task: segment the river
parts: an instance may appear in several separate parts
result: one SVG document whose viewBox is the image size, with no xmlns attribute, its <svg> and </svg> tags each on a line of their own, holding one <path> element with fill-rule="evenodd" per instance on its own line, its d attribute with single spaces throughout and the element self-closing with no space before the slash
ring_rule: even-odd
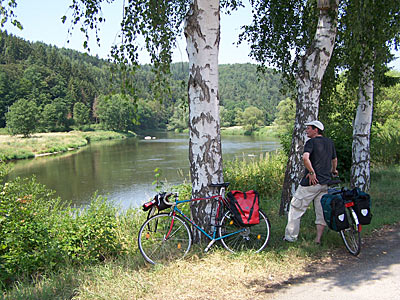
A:
<svg viewBox="0 0 400 300">
<path fill-rule="evenodd" d="M 189 179 L 188 140 L 188 134 L 160 133 L 153 133 L 153 139 L 134 138 L 97 142 L 91 144 L 78 150 L 54 156 L 38 157 L 34 159 L 17 161 L 8 178 L 36 176 L 37 180 L 51 189 L 56 191 L 56 195 L 76 206 L 81 206 L 89 203 L 95 193 L 105 196 L 123 208 L 140 206 L 144 202 L 155 194 L 155 188 L 152 183 L 155 179 L 155 168 L 161 170 L 161 179 L 169 185 L 177 184 Z M 280 147 L 279 140 L 245 136 L 222 136 L 222 143 L 223 159 L 227 160 L 257 157 Z"/>
</svg>

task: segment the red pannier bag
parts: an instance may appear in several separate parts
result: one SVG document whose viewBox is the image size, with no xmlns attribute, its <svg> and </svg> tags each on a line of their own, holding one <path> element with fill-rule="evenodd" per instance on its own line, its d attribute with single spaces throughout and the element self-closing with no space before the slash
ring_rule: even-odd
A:
<svg viewBox="0 0 400 300">
<path fill-rule="evenodd" d="M 226 204 L 231 212 L 233 213 L 235 221 L 242 226 L 248 226 L 252 225 L 259 224 L 259 197 L 256 191 L 252 190 L 245 192 L 234 190 L 227 193 L 227 202 Z"/>
</svg>

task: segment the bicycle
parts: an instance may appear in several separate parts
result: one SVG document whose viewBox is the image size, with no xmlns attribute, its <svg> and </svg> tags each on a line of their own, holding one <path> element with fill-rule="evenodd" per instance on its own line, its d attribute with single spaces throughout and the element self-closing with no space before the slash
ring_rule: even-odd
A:
<svg viewBox="0 0 400 300">
<path fill-rule="evenodd" d="M 178 200 L 178 194 L 168 194 L 162 197 L 158 210 L 170 209 L 169 213 L 160 213 L 154 214 L 156 207 L 154 200 L 146 203 L 150 208 L 148 217 L 139 230 L 138 239 L 139 250 L 147 262 L 154 264 L 161 263 L 162 261 L 180 259 L 186 256 L 191 248 L 193 235 L 189 224 L 206 236 L 210 241 L 204 250 L 206 253 L 213 246 L 215 242 L 220 241 L 225 249 L 233 253 L 244 250 L 252 250 L 258 253 L 265 248 L 268 242 L 270 234 L 270 223 L 266 215 L 263 211 L 259 210 L 260 220 L 258 224 L 246 227 L 238 225 L 233 216 L 224 203 L 225 199 L 225 191 L 230 183 L 223 183 L 219 184 L 210 184 L 211 187 L 219 188 L 219 194 L 209 197 L 199 198 L 184 200 Z M 182 204 L 194 201 L 204 201 L 209 200 L 218 201 L 218 204 L 215 217 L 215 223 L 208 232 L 197 224 L 184 213 L 178 206 Z M 168 201 L 172 195 L 176 199 L 172 202 Z M 225 212 L 221 212 L 224 208 Z"/>
<path fill-rule="evenodd" d="M 343 241 L 346 248 L 352 255 L 356 256 L 360 253 L 361 249 L 361 234 L 362 226 L 359 221 L 358 217 L 354 209 L 355 204 L 351 195 L 349 196 L 350 190 L 346 188 L 342 187 L 339 191 L 337 188 L 329 188 L 328 193 L 333 195 L 340 194 L 344 202 L 346 216 L 349 223 L 349 227 L 345 229 L 338 231 Z M 338 180 L 332 180 L 328 185 L 330 186 L 339 184 L 342 181 Z"/>
</svg>

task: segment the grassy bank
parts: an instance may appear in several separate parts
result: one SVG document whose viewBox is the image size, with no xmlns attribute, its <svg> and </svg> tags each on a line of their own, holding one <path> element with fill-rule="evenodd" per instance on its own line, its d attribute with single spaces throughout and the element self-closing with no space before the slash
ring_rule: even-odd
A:
<svg viewBox="0 0 400 300">
<path fill-rule="evenodd" d="M 20 280 L 3 294 L 3 299 L 178 299 L 226 299 L 233 297 L 240 299 L 265 299 L 269 294 L 267 286 L 273 286 L 292 278 L 297 278 L 311 273 L 309 264 L 315 260 L 330 262 L 329 254 L 332 249 L 347 252 L 337 232 L 328 231 L 324 234 L 322 246 L 315 246 L 313 242 L 315 231 L 313 210 L 309 209 L 302 220 L 301 236 L 297 243 L 287 244 L 281 241 L 287 218 L 278 216 L 280 187 L 283 176 L 281 156 L 269 156 L 246 163 L 237 161 L 226 167 L 226 179 L 230 181 L 233 189 L 245 189 L 259 185 L 262 207 L 270 219 L 272 227 L 271 238 L 266 250 L 259 254 L 243 253 L 232 255 L 217 245 L 206 255 L 196 246 L 185 260 L 155 267 L 145 264 L 137 248 L 137 232 L 145 216 L 132 209 L 111 219 L 115 212 L 113 207 L 95 202 L 91 210 L 81 212 L 79 217 L 85 217 L 79 227 L 83 229 L 94 221 L 107 220 L 112 227 L 112 236 L 116 247 L 117 255 L 106 255 L 100 262 L 90 261 L 76 263 L 65 261 L 62 266 L 54 271 L 39 273 L 31 280 Z M 363 227 L 363 236 L 371 234 L 375 229 L 387 224 L 391 224 L 400 220 L 400 205 L 398 198 L 400 191 L 400 165 L 387 168 L 374 168 L 372 172 L 372 185 L 371 190 L 373 219 L 371 224 Z M 102 232 L 97 225 L 92 228 L 96 233 L 89 244 L 95 246 L 100 242 L 103 248 L 108 242 L 102 239 Z M 88 249 L 82 247 L 77 253 L 80 259 Z M 77 236 L 83 244 L 87 235 Z M 75 234 L 71 226 L 70 233 L 65 238 Z M 56 232 L 62 236 L 62 229 Z"/>
<path fill-rule="evenodd" d="M 4 161 L 18 159 L 31 158 L 40 155 L 47 155 L 77 149 L 86 145 L 91 142 L 96 141 L 115 139 L 121 139 L 134 135 L 130 133 L 121 133 L 110 131 L 100 131 L 87 131 L 89 132 L 76 131 L 57 133 L 37 133 L 28 138 L 24 138 L 21 136 L 0 135 L 0 161 Z"/>
<path fill-rule="evenodd" d="M 277 138 L 278 136 L 278 128 L 275 126 L 265 126 L 257 129 L 251 132 L 247 131 L 243 126 L 234 126 L 232 127 L 225 127 L 221 128 L 221 134 L 224 135 L 250 135 L 255 136 L 270 137 Z"/>
</svg>

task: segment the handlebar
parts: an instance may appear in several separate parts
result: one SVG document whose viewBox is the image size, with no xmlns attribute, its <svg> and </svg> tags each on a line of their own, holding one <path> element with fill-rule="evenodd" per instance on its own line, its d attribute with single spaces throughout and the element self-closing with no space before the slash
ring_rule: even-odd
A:
<svg viewBox="0 0 400 300">
<path fill-rule="evenodd" d="M 166 195 L 164 199 L 164 203 L 168 205 L 171 205 L 172 206 L 176 204 L 176 200 L 178 199 L 178 193 L 170 193 Z M 174 202 L 170 202 L 168 201 L 170 196 L 175 196 L 175 200 Z"/>
</svg>

